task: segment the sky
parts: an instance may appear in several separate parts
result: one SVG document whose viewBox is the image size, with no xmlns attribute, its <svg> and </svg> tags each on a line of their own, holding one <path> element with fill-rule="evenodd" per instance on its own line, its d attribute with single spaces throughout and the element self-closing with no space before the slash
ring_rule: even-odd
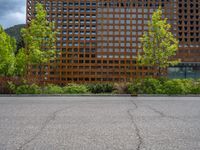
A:
<svg viewBox="0 0 200 150">
<path fill-rule="evenodd" d="M 5 29 L 14 25 L 20 24 L 24 24 L 26 19 L 26 0 L 0 0 L 0 23 L 3 27 Z"/>
</svg>

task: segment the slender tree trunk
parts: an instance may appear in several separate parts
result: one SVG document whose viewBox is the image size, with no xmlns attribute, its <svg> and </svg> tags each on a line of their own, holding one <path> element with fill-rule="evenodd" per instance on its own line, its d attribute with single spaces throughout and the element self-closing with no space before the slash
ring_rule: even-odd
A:
<svg viewBox="0 0 200 150">
<path fill-rule="evenodd" d="M 39 69 L 40 75 L 39 84 L 42 85 L 42 66 L 40 62 L 39 65 Z"/>
<path fill-rule="evenodd" d="M 158 71 L 158 77 L 162 76 L 161 75 L 161 68 L 159 66 Z"/>
</svg>

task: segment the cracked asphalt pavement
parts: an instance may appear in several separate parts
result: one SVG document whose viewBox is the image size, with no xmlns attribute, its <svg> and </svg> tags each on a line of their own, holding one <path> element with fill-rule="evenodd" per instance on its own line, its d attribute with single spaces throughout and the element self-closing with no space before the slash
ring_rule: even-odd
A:
<svg viewBox="0 0 200 150">
<path fill-rule="evenodd" d="M 0 150 L 200 150 L 200 97 L 0 97 Z"/>
</svg>

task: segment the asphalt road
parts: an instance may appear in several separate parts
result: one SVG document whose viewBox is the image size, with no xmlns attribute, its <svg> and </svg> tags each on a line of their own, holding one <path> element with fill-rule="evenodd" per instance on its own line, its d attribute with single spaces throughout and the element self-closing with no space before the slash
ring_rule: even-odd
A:
<svg viewBox="0 0 200 150">
<path fill-rule="evenodd" d="M 0 150 L 200 150 L 200 97 L 179 97 L 174 98 L 170 97 L 155 98 L 141 97 L 74 97 L 0 97 Z"/>
</svg>

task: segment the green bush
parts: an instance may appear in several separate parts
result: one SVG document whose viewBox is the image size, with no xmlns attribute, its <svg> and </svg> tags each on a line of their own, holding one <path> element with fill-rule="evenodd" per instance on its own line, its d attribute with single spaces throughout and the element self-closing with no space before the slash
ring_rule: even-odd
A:
<svg viewBox="0 0 200 150">
<path fill-rule="evenodd" d="M 191 89 L 190 94 L 200 94 L 200 79 L 199 79 L 195 81 L 193 81 L 193 84 Z"/>
<path fill-rule="evenodd" d="M 192 89 L 193 89 L 194 84 L 194 80 L 192 79 L 183 79 L 182 82 L 183 82 L 185 94 L 190 94 Z"/>
<path fill-rule="evenodd" d="M 12 91 L 13 90 L 15 94 L 40 94 L 41 93 L 41 89 L 38 85 L 34 84 L 29 85 L 27 84 L 23 85 L 21 85 L 16 87 L 12 87 Z"/>
<path fill-rule="evenodd" d="M 168 77 L 160 77 L 156 79 L 160 81 L 160 84 L 163 84 L 170 79 L 166 78 Z"/>
<path fill-rule="evenodd" d="M 113 84 L 109 83 L 105 83 L 107 84 L 102 84 L 104 91 L 103 89 L 103 93 L 112 93 L 113 89 Z"/>
<path fill-rule="evenodd" d="M 165 82 L 163 86 L 163 90 L 164 94 L 187 94 L 191 93 L 191 89 L 193 85 L 191 84 L 193 83 L 192 80 L 182 79 L 183 80 L 179 79 L 171 79 L 173 80 L 169 80 Z"/>
<path fill-rule="evenodd" d="M 101 83 L 85 85 L 74 84 L 70 84 L 62 88 L 62 87 L 56 85 L 50 84 L 46 86 L 41 89 L 38 85 L 34 84 L 28 84 L 26 81 L 21 84 L 23 85 L 16 85 L 11 82 L 8 82 L 8 86 L 11 91 L 16 94 L 38 94 L 42 93 L 47 94 L 74 94 L 95 93 L 103 93 L 132 94 L 171 94 L 169 95 L 178 94 L 200 94 L 200 79 L 198 80 L 186 79 L 168 79 L 164 78 L 160 79 L 148 78 L 144 78 L 146 79 L 139 79 L 135 80 L 131 83 L 117 83 L 113 84 L 109 83 Z"/>
<path fill-rule="evenodd" d="M 96 84 L 90 84 L 87 86 L 90 92 L 93 93 L 112 93 L 113 89 L 113 84 L 108 83 L 104 83 L 102 84 L 98 83 Z"/>
<path fill-rule="evenodd" d="M 162 92 L 162 86 L 161 82 L 157 79 L 151 78 L 147 78 L 143 79 L 140 79 L 136 80 L 128 86 L 128 92 L 131 94 L 161 94 Z"/>
<path fill-rule="evenodd" d="M 88 90 L 86 86 L 84 85 L 72 84 L 70 84 L 64 87 L 63 88 L 63 92 L 66 94 L 81 94 L 88 93 Z"/>
<path fill-rule="evenodd" d="M 59 86 L 51 84 L 48 84 L 48 85 L 44 87 L 43 92 L 45 94 L 63 94 L 63 89 Z"/>
<path fill-rule="evenodd" d="M 136 79 L 138 80 L 134 80 L 131 84 L 128 85 L 128 94 L 143 94 L 142 85 L 141 79 Z"/>
<path fill-rule="evenodd" d="M 151 78 L 148 78 L 144 79 L 144 80 L 142 84 L 142 90 L 144 94 L 161 94 L 163 92 L 162 89 L 162 85 L 158 79 Z"/>
<path fill-rule="evenodd" d="M 9 90 L 10 90 L 14 93 L 15 93 L 16 87 L 15 83 L 14 85 L 13 82 L 8 82 L 8 86 Z"/>
</svg>

